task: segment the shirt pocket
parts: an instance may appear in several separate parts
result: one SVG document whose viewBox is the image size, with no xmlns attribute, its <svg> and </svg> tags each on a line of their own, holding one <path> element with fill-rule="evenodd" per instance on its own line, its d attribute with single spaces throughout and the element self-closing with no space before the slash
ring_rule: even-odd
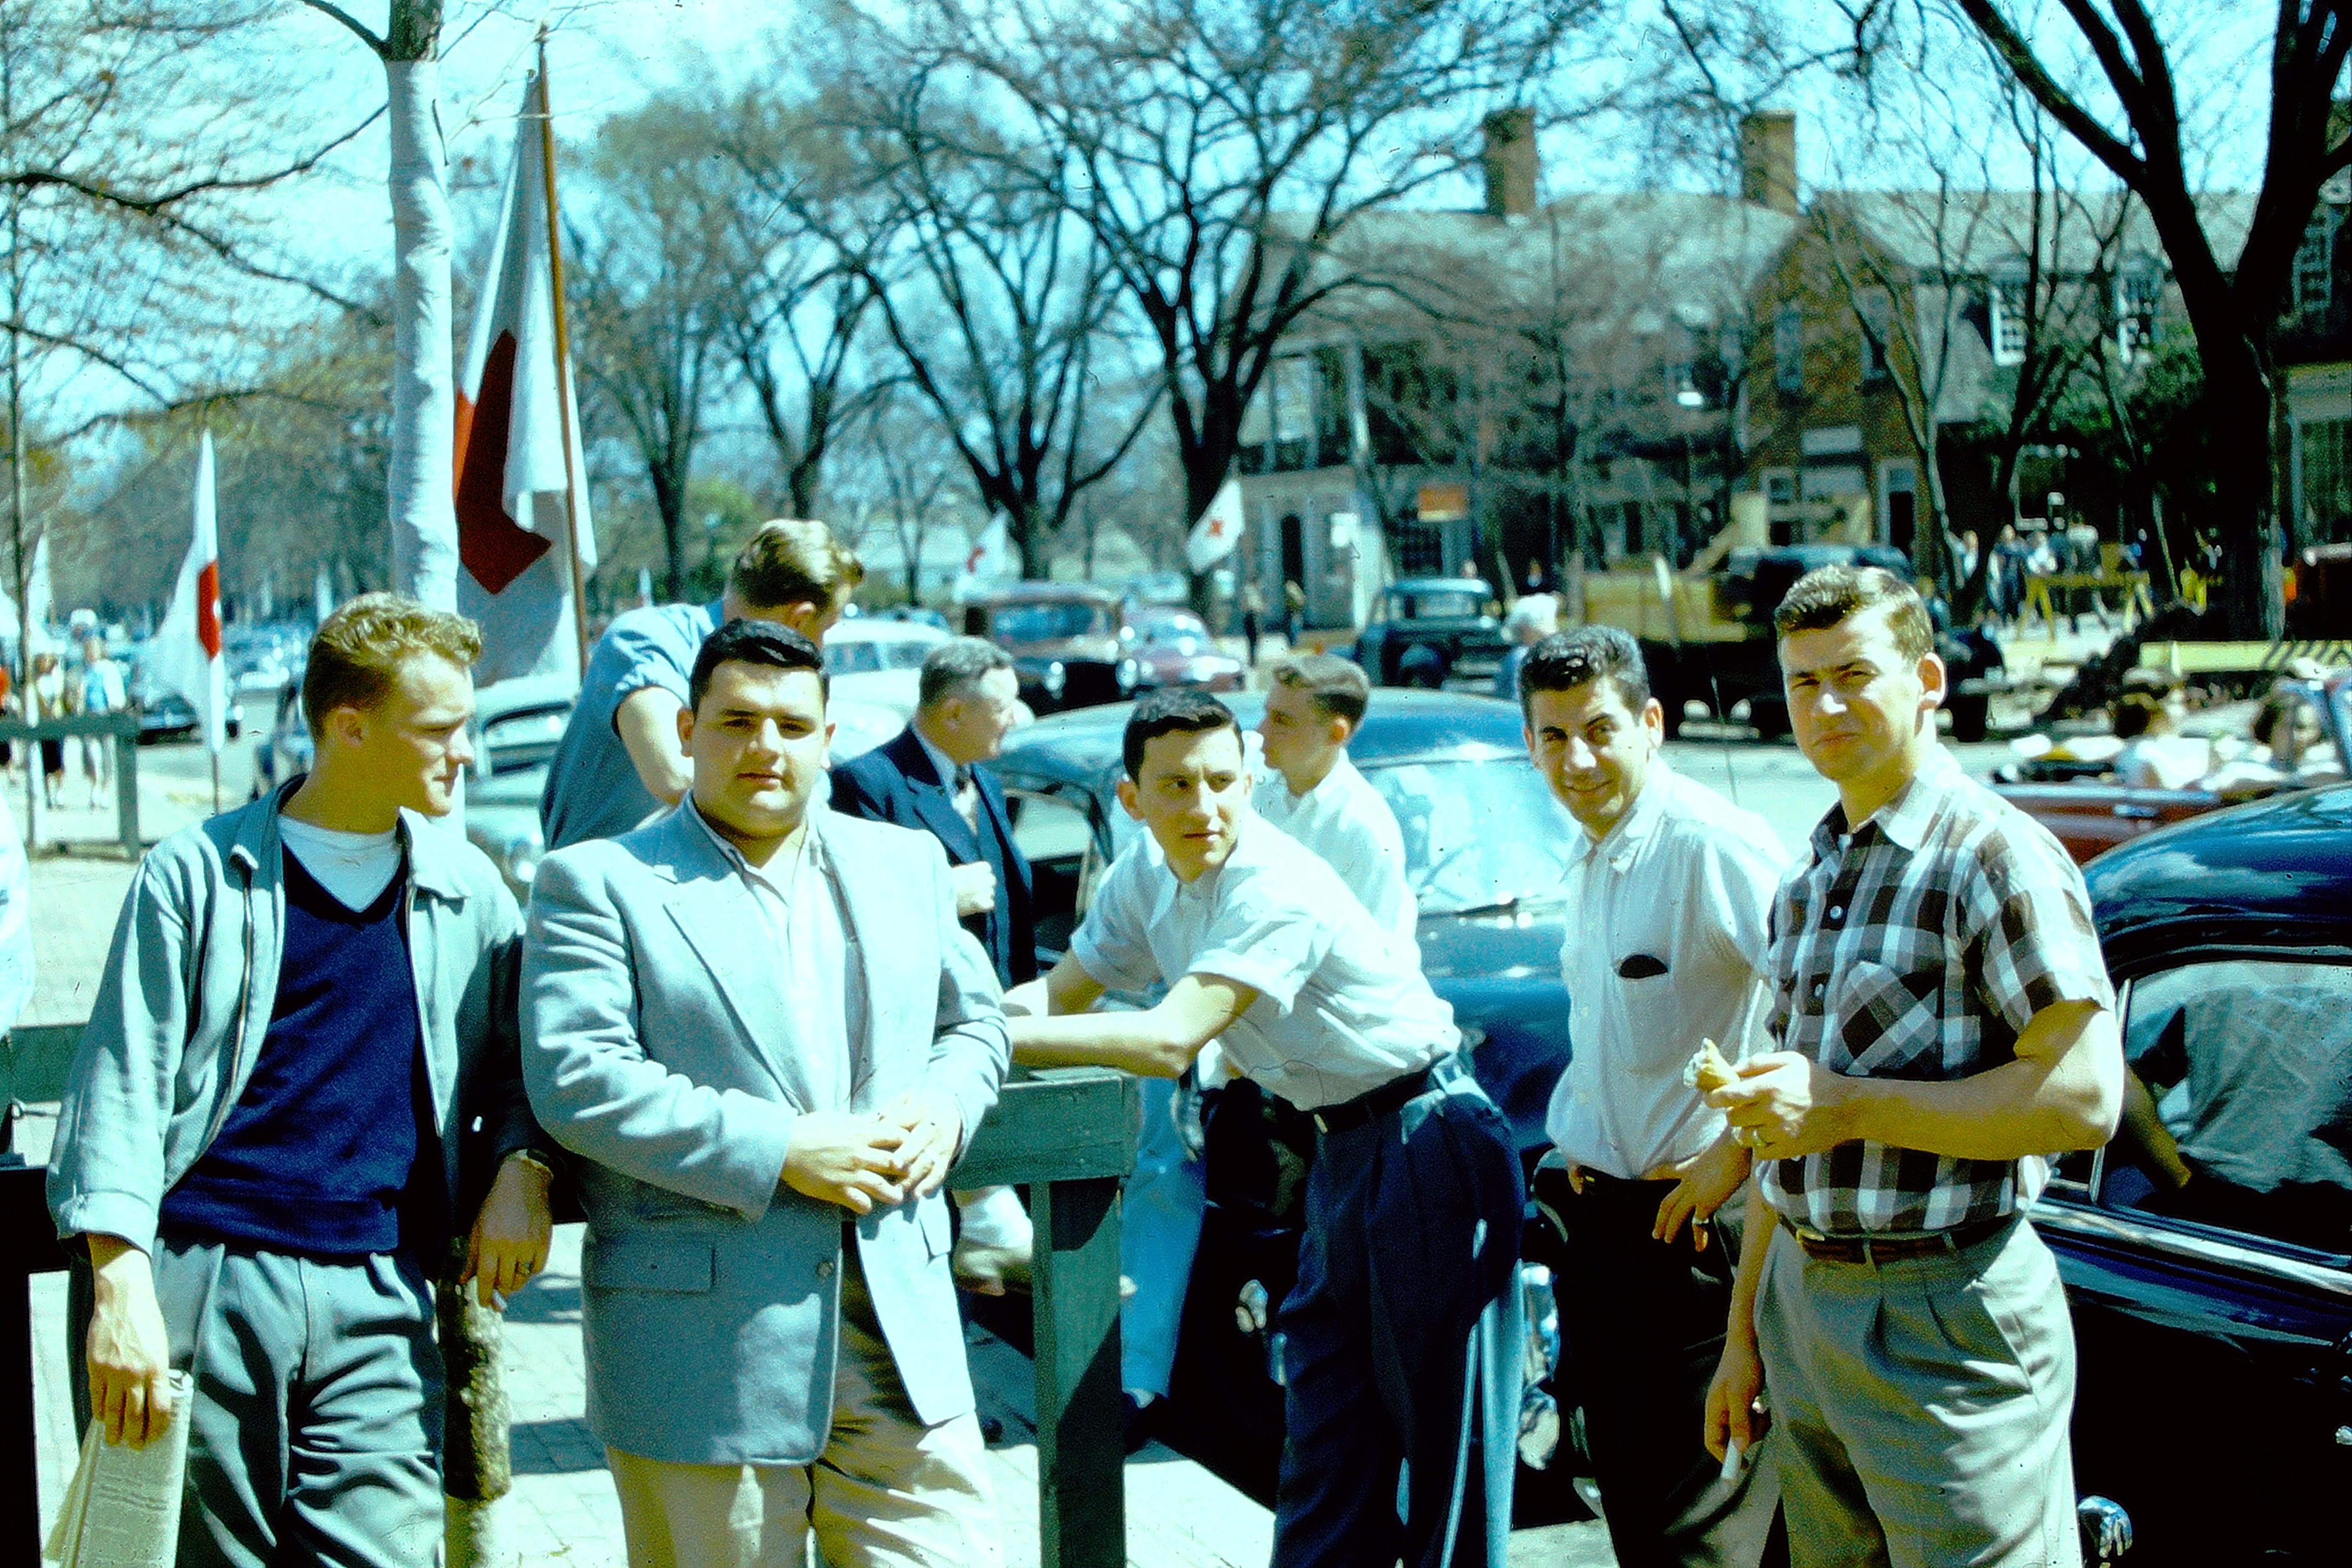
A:
<svg viewBox="0 0 2352 1568">
<path fill-rule="evenodd" d="M 1865 1075 L 1895 1078 L 1937 1076 L 1932 1069 L 1941 1065 L 1941 1021 L 1937 1000 L 1943 980 L 1940 968 L 1901 973 L 1877 963 L 1859 962 L 1848 967 L 1838 988 L 1837 1037 L 1847 1060 L 1845 1070 Z M 1908 1070 L 1924 1065 L 1932 1070 L 1925 1073 Z"/>
</svg>

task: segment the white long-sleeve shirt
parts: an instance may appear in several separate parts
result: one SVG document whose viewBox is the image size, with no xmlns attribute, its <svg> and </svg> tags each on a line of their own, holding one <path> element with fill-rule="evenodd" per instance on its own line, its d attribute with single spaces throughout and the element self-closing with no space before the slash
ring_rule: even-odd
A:
<svg viewBox="0 0 2352 1568">
<path fill-rule="evenodd" d="M 1327 776 L 1304 795 L 1292 795 L 1281 773 L 1269 769 L 1254 792 L 1253 804 L 1255 813 L 1328 863 L 1384 931 L 1402 941 L 1409 952 L 1417 953 L 1418 910 L 1406 878 L 1403 837 L 1393 813 L 1380 793 L 1342 752 Z"/>
</svg>

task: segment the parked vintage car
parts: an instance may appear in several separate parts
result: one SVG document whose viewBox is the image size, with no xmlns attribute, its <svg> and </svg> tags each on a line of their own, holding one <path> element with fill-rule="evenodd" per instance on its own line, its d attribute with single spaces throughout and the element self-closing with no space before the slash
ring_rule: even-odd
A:
<svg viewBox="0 0 2352 1568">
<path fill-rule="evenodd" d="M 1034 712 L 1043 713 L 1120 700 L 1136 691 L 1143 670 L 1121 635 L 1126 624 L 1118 595 L 1091 584 L 1025 581 L 967 600 L 962 607 L 964 633 L 994 640 L 1014 658 L 1022 699 Z"/>
<path fill-rule="evenodd" d="M 1542 1118 L 1568 1058 L 1568 1000 L 1557 961 L 1565 922 L 1559 893 L 1575 833 L 1528 760 L 1515 706 L 1462 693 L 1377 692 L 1349 753 L 1396 814 L 1405 839 L 1408 876 L 1419 902 L 1422 966 L 1465 1030 L 1474 1070 L 1511 1123 L 1530 1167 L 1548 1146 Z M 1265 1339 L 1236 1330 L 1235 1297 L 1248 1280 L 1263 1284 L 1271 1311 L 1295 1280 L 1297 1232 L 1260 1228 L 1244 1211 L 1212 1207 L 1188 1294 L 1166 1429 L 1175 1442 L 1246 1488 L 1269 1495 L 1282 1433 L 1280 1389 L 1268 1378 Z M 998 763 L 1019 842 L 1034 870 L 1039 956 L 1047 964 L 1058 959 L 1098 878 L 1142 829 L 1117 804 L 1125 705 L 1052 717 L 1013 734 Z M 1521 1494 L 1538 1517 L 1576 1510 L 1565 1456 L 1546 1479 L 1521 1474 Z M 1241 693 L 1226 699 L 1246 726 L 1263 714 L 1263 696 Z"/>
<path fill-rule="evenodd" d="M 2352 1481 L 2352 786 L 2289 794 L 2153 833 L 2101 857 L 2085 870 L 2107 966 L 2117 986 L 2130 1079 L 2125 1125 L 2106 1149 L 2062 1160 L 2032 1220 L 2057 1254 L 2073 1310 L 2080 1369 L 2072 1431 L 2077 1488 L 2119 1503 L 2130 1518 L 2135 1568 L 2344 1562 L 2343 1499 Z"/>
<path fill-rule="evenodd" d="M 1121 639 L 1139 666 L 1136 691 L 1188 684 L 1220 693 L 1242 690 L 1247 680 L 1242 661 L 1220 650 L 1205 622 L 1190 609 L 1162 605 L 1131 605 Z"/>
<path fill-rule="evenodd" d="M 2247 781 L 2219 790 L 2202 786 L 2176 789 L 2128 787 L 2098 764 L 2040 762 L 2004 765 L 1992 781 L 1995 791 L 2050 829 L 2079 863 L 2166 826 L 2217 809 L 2301 787 L 2293 780 Z M 2292 705 L 2298 722 L 2320 753 L 2333 752 L 2341 777 L 2352 776 L 2352 671 L 2327 679 L 2284 681 L 2276 689 Z"/>
<path fill-rule="evenodd" d="M 1492 612 L 1494 591 L 1483 579 L 1466 578 L 1411 578 L 1395 581 L 1382 593 L 1370 621 L 1357 638 L 1352 656 L 1376 685 L 1439 688 L 1454 676 L 1491 679 L 1507 650 L 1498 618 Z"/>
<path fill-rule="evenodd" d="M 920 621 L 869 616 L 843 620 L 827 634 L 824 646 L 824 659 L 833 695 L 842 700 L 866 703 L 894 710 L 902 721 L 911 718 L 919 700 L 920 668 L 932 648 L 950 638 L 948 632 Z"/>
</svg>

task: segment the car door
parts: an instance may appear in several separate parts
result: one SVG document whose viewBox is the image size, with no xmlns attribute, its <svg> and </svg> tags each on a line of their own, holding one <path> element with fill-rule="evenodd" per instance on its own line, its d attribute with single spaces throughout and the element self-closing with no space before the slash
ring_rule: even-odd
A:
<svg viewBox="0 0 2352 1568">
<path fill-rule="evenodd" d="M 1096 845 L 1099 827 L 1095 804 L 1086 791 L 1069 784 L 1008 774 L 1003 778 L 1014 843 L 1031 866 L 1036 953 L 1041 971 L 1050 969 L 1066 951 L 1101 866 Z"/>
<path fill-rule="evenodd" d="M 2063 1163 L 2034 1221 L 2057 1251 L 2074 1313 L 2080 1368 L 2073 1429 L 2077 1489 L 2119 1501 L 2135 1521 L 2134 1564 L 2343 1561 L 2340 1500 L 2352 1485 L 2352 956 L 2336 952 L 2198 955 L 2137 975 L 2122 998 L 2128 1078 L 2124 1124 L 2106 1150 Z"/>
</svg>

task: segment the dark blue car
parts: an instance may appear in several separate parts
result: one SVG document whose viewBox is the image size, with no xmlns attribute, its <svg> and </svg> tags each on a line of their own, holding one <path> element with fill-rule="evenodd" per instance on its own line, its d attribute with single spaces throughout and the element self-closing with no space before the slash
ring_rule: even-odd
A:
<svg viewBox="0 0 2352 1568">
<path fill-rule="evenodd" d="M 1484 697 L 1381 689 L 1349 751 L 1356 765 L 1391 805 L 1402 830 L 1424 971 L 1464 1029 L 1475 1072 L 1510 1121 L 1529 1166 L 1547 1147 L 1543 1113 L 1568 1058 L 1568 1000 L 1558 961 L 1564 929 L 1560 891 L 1574 830 L 1526 756 L 1518 709 Z M 1281 1436 L 1280 1391 L 1267 1377 L 1265 1342 L 1236 1328 L 1235 1299 L 1248 1280 L 1262 1283 L 1274 1308 L 1295 1278 L 1297 1232 L 1267 1226 L 1247 1212 L 1212 1205 L 1191 1282 L 1165 1431 L 1177 1443 L 1247 1489 L 1269 1496 Z M 1039 953 L 1047 964 L 1058 958 L 1096 882 L 1140 828 L 1116 802 L 1127 704 L 1062 713 L 1015 732 L 997 765 L 1013 814 L 1015 836 L 1034 868 Z M 1574 1510 L 1563 1462 L 1543 1484 L 1521 1473 L 1521 1518 Z M 1263 696 L 1240 692 L 1226 699 L 1246 727 L 1261 717 Z"/>
<path fill-rule="evenodd" d="M 2129 1078 L 2125 1124 L 2105 1150 L 2063 1159 L 2033 1220 L 2058 1255 L 2073 1309 L 2080 1366 L 2073 1433 L 2078 1489 L 2119 1502 L 2133 1523 L 2132 1564 L 2341 1563 L 2352 1558 L 2344 1502 L 2352 1487 L 2352 788 L 2336 786 L 2209 815 L 2115 848 L 2084 868 L 2107 963 L 2118 988 Z"/>
</svg>

